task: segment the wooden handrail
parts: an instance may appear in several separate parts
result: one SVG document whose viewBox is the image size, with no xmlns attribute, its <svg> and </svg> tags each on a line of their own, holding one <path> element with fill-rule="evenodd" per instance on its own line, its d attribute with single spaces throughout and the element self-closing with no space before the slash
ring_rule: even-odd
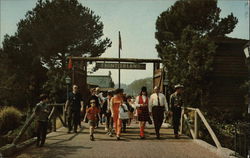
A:
<svg viewBox="0 0 250 158">
<path fill-rule="evenodd" d="M 34 111 L 28 120 L 27 120 L 21 130 L 18 134 L 17 137 L 13 140 L 12 144 L 15 144 L 16 145 L 22 136 L 25 132 L 26 130 L 30 125 L 33 121 L 35 117 L 35 113 Z"/>
<path fill-rule="evenodd" d="M 221 146 L 220 142 L 219 142 L 217 137 L 216 136 L 214 132 L 208 123 L 204 116 L 199 109 L 196 109 L 197 112 L 203 122 L 212 138 L 217 147 L 217 148 L 221 148 Z"/>
<path fill-rule="evenodd" d="M 23 126 L 21 130 L 18 134 L 16 138 L 13 140 L 12 144 L 15 144 L 16 145 L 22 136 L 30 125 L 34 120 L 35 116 L 35 112 L 33 112 L 29 118 L 27 120 Z M 49 121 L 52 117 L 55 110 L 55 106 L 64 106 L 64 104 L 62 103 L 56 103 L 52 104 L 49 104 L 49 106 L 53 106 L 52 111 L 51 110 L 50 114 L 48 118 L 49 118 Z M 65 126 L 65 122 L 62 121 L 62 122 Z"/>
<path fill-rule="evenodd" d="M 188 118 L 186 114 L 182 115 L 184 116 L 184 120 L 188 127 L 190 131 L 192 137 L 194 140 L 195 136 L 194 131 L 192 129 L 188 121 Z"/>
<path fill-rule="evenodd" d="M 190 124 L 187 124 L 191 134 L 193 138 L 193 139 L 197 139 L 198 133 L 198 122 L 197 113 L 198 115 L 202 121 L 208 131 L 214 142 L 217 148 L 221 148 L 221 145 L 216 136 L 214 132 L 207 121 L 204 116 L 198 108 L 184 107 L 186 108 L 182 108 L 185 109 L 190 110 L 195 112 L 195 118 L 194 125 L 195 130 L 193 131 L 190 126 Z M 188 118 L 186 114 L 183 114 L 182 117 L 184 117 L 185 120 L 188 120 Z"/>
<path fill-rule="evenodd" d="M 55 107 L 53 107 L 48 117 L 49 122 L 50 121 L 52 117 L 55 110 Z"/>
<path fill-rule="evenodd" d="M 64 106 L 66 104 L 62 103 L 56 103 L 52 104 L 48 104 L 48 106 Z"/>
</svg>

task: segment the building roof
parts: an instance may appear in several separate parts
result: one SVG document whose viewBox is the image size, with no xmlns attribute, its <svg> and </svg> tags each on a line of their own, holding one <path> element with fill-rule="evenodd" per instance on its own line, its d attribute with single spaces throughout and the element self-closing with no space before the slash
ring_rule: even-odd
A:
<svg viewBox="0 0 250 158">
<path fill-rule="evenodd" d="M 238 43 L 242 44 L 246 44 L 249 40 L 236 38 L 228 37 L 217 37 L 212 39 L 217 43 L 236 43 L 234 44 Z"/>
<path fill-rule="evenodd" d="M 87 77 L 87 84 L 93 85 L 97 85 L 101 88 L 113 88 L 113 84 L 114 86 L 112 79 L 110 75 L 90 75 L 88 76 Z"/>
</svg>

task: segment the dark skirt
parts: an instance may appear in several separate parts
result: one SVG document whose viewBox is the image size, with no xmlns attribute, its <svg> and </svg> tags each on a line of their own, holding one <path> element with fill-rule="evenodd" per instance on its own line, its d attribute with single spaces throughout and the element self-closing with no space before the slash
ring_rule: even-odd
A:
<svg viewBox="0 0 250 158">
<path fill-rule="evenodd" d="M 142 106 L 144 107 L 140 107 L 137 109 L 138 115 L 138 121 L 149 121 L 150 120 L 149 109 L 148 111 L 148 106 Z"/>
</svg>

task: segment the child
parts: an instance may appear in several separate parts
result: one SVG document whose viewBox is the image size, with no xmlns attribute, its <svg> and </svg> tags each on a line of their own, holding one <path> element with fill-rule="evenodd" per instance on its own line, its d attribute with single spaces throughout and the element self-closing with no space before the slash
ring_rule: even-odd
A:
<svg viewBox="0 0 250 158">
<path fill-rule="evenodd" d="M 37 144 L 35 144 L 39 147 L 42 147 L 44 145 L 46 137 L 48 124 L 48 118 L 50 111 L 50 110 L 47 104 L 48 102 L 48 96 L 44 94 L 41 94 L 40 97 L 40 101 L 36 106 L 34 111 L 35 111 L 37 123 Z"/>
<path fill-rule="evenodd" d="M 90 138 L 91 141 L 94 141 L 94 137 L 93 135 L 95 126 L 96 126 L 98 119 L 99 118 L 100 120 L 100 108 L 96 107 L 96 100 L 92 99 L 91 101 L 90 99 L 90 106 L 92 106 L 88 108 L 86 112 L 87 119 L 90 120 L 87 122 L 89 122 Z"/>
</svg>

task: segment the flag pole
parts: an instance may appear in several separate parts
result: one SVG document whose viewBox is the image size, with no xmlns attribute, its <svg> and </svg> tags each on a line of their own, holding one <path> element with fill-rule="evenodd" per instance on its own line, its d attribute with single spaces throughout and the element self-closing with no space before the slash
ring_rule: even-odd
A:
<svg viewBox="0 0 250 158">
<path fill-rule="evenodd" d="M 118 63 L 118 88 L 121 88 L 120 81 L 120 74 L 121 76 L 120 72 L 121 74 L 120 69 L 120 61 Z M 118 39 L 119 37 L 118 41 L 119 39 L 118 53 L 118 57 L 120 60 L 120 55 L 121 43 L 120 31 L 119 30 L 119 34 L 118 37 L 119 35 Z"/>
</svg>

